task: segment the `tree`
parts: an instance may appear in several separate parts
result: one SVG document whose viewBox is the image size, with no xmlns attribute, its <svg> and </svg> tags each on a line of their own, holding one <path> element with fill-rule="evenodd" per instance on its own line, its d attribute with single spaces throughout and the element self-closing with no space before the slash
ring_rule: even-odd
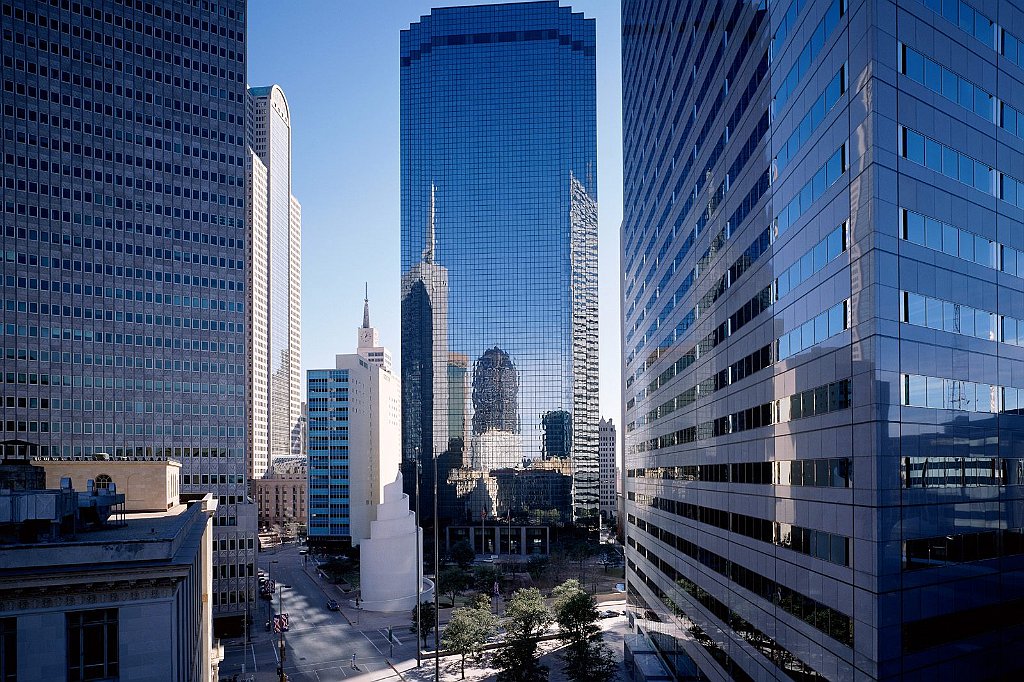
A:
<svg viewBox="0 0 1024 682">
<path fill-rule="evenodd" d="M 609 682 L 617 678 L 618 672 L 618 666 L 608 646 L 603 641 L 593 641 L 585 644 L 578 648 L 568 647 L 564 655 L 565 663 L 563 671 L 569 679 L 575 682 Z"/>
<path fill-rule="evenodd" d="M 616 676 L 617 666 L 608 648 L 603 642 L 603 633 L 597 625 L 598 614 L 594 597 L 583 590 L 578 580 L 570 579 L 553 590 L 555 618 L 559 625 L 560 637 L 567 644 L 564 656 L 566 664 L 563 670 L 570 679 L 576 682 L 607 682 Z"/>
<path fill-rule="evenodd" d="M 460 540 L 452 545 L 449 551 L 449 554 L 452 560 L 465 570 L 471 565 L 475 558 L 475 554 L 470 544 L 467 540 Z"/>
<path fill-rule="evenodd" d="M 438 584 L 437 588 L 441 594 L 449 597 L 452 606 L 455 606 L 455 600 L 457 595 L 471 586 L 472 582 L 469 575 L 463 569 L 453 566 L 446 566 L 440 569 L 438 576 Z"/>
<path fill-rule="evenodd" d="M 433 602 L 424 601 L 419 606 L 420 616 L 419 623 L 417 623 L 417 607 L 412 608 L 412 623 L 409 631 L 413 633 L 417 633 L 417 625 L 419 625 L 419 637 L 425 646 L 428 637 L 433 630 L 435 623 L 436 611 Z"/>
<path fill-rule="evenodd" d="M 454 609 L 449 622 L 442 633 L 441 644 L 445 650 L 461 654 L 461 676 L 465 680 L 465 664 L 466 656 L 481 651 L 488 638 L 494 634 L 496 627 L 496 617 L 490 613 L 489 607 L 482 608 L 478 605 L 473 607 Z"/>
<path fill-rule="evenodd" d="M 534 682 L 547 680 L 548 668 L 540 664 L 537 655 L 538 640 L 552 620 L 551 613 L 545 604 L 539 591 L 535 588 L 524 588 L 516 591 L 506 603 L 505 618 L 504 622 L 507 633 L 507 646 L 494 657 L 494 664 L 500 671 L 497 678 L 500 682 Z"/>
<path fill-rule="evenodd" d="M 488 594 L 494 594 L 494 587 L 495 583 L 499 582 L 502 576 L 501 572 L 497 567 L 487 564 L 475 567 L 473 574 L 472 584 L 475 589 Z"/>
</svg>

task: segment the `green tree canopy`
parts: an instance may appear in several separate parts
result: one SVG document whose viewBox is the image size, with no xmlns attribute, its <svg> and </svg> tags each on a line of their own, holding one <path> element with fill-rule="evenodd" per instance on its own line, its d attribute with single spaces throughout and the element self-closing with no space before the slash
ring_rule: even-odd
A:
<svg viewBox="0 0 1024 682">
<path fill-rule="evenodd" d="M 500 682 L 535 682 L 547 679 L 548 669 L 539 663 L 537 652 L 538 639 L 545 631 L 552 619 L 551 613 L 545 604 L 540 592 L 535 588 L 524 588 L 516 591 L 506 603 L 504 624 L 507 632 L 507 646 L 494 658 L 494 664 L 499 670 L 497 678 Z"/>
<path fill-rule="evenodd" d="M 489 607 L 483 608 L 476 606 L 472 607 L 455 609 L 449 622 L 442 633 L 441 644 L 444 649 L 460 654 L 461 660 L 461 676 L 465 680 L 465 663 L 467 655 L 480 652 L 487 639 L 493 635 L 496 629 L 497 618 L 490 612 Z"/>
<path fill-rule="evenodd" d="M 452 545 L 449 551 L 449 555 L 453 561 L 465 570 L 471 565 L 475 558 L 475 554 L 470 544 L 467 540 L 460 540 Z"/>
<path fill-rule="evenodd" d="M 419 605 L 420 614 L 419 627 L 419 632 L 417 633 L 417 607 L 414 607 L 411 612 L 411 623 L 410 632 L 418 634 L 419 638 L 425 646 L 429 634 L 434 630 L 436 611 L 433 602 L 425 601 Z"/>
</svg>

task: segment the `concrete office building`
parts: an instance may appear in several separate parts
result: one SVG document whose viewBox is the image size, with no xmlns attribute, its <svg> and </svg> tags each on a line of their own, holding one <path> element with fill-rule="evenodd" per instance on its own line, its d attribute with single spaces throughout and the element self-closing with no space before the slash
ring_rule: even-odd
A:
<svg viewBox="0 0 1024 682">
<path fill-rule="evenodd" d="M 624 218 L 622 228 L 627 577 L 630 603 L 657 613 L 663 622 L 640 621 L 677 679 L 1011 679 L 1023 675 L 1018 645 L 1024 640 L 1021 434 L 1024 212 L 1024 97 L 1024 9 L 1012 2 L 815 0 L 769 3 L 626 2 L 623 7 Z"/>
<path fill-rule="evenodd" d="M 291 113 L 283 91 L 278 85 L 249 88 L 247 99 L 247 237 L 248 320 L 249 364 L 248 380 L 249 424 L 249 475 L 251 480 L 260 479 L 274 459 L 296 454 L 293 432 L 301 426 L 300 368 L 301 364 L 301 220 L 300 205 L 291 192 Z"/>
<path fill-rule="evenodd" d="M 478 523 L 480 513 L 503 520 L 511 513 L 515 523 L 596 523 L 598 511 L 596 110 L 594 21 L 553 1 L 434 9 L 401 33 L 402 339 L 402 447 L 406 492 L 413 496 L 418 475 L 422 476 L 420 509 L 426 519 L 433 516 L 433 466 L 438 462 L 438 513 L 442 525 Z M 552 487 L 543 499 L 560 502 L 557 507 L 527 508 L 524 496 L 502 493 L 491 472 L 527 468 L 530 462 L 554 458 L 565 459 L 564 474 L 533 478 Z M 572 495 L 561 496 L 564 476 Z"/>
<path fill-rule="evenodd" d="M 110 679 L 191 682 L 216 682 L 222 651 L 212 632 L 213 516 L 218 502 L 211 494 L 182 496 L 162 488 L 158 481 L 177 483 L 177 467 L 153 462 L 104 462 L 102 475 L 109 478 L 103 486 L 77 488 L 65 478 L 63 487 L 49 488 L 12 486 L 11 469 L 38 470 L 32 478 L 39 484 L 62 473 L 61 467 L 69 464 L 68 479 L 84 472 L 78 462 L 46 461 L 46 469 L 7 459 L 0 463 L 0 574 L 0 679 L 27 681 Z M 126 508 L 121 487 L 131 487 L 135 498 Z M 123 485 L 128 480 L 145 481 L 153 486 Z"/>
<path fill-rule="evenodd" d="M 599 423 L 599 460 L 600 482 L 600 512 L 603 519 L 608 520 L 614 519 L 617 515 L 616 499 L 617 487 L 617 464 L 616 429 L 612 418 L 606 419 L 602 418 Z"/>
<path fill-rule="evenodd" d="M 200 3 L 56 2 L 1 0 L 3 157 L 0 161 L 3 251 L 10 256 L 2 266 L 4 310 L 2 345 L 3 405 L 0 440 L 22 440 L 34 445 L 33 456 L 88 459 L 99 453 L 134 459 L 175 459 L 181 463 L 183 493 L 212 492 L 220 501 L 214 523 L 215 561 L 240 577 L 215 581 L 214 618 L 238 622 L 255 600 L 255 506 L 247 502 L 245 225 L 246 3 L 240 0 Z"/>
<path fill-rule="evenodd" d="M 400 463 L 400 380 L 385 367 L 364 357 L 364 353 L 380 346 L 376 330 L 369 326 L 369 310 L 364 308 L 364 326 L 359 328 L 359 353 L 337 355 L 335 369 L 309 370 L 307 374 L 308 437 L 308 537 L 310 544 L 326 546 L 357 545 L 370 536 L 370 525 L 382 499 L 384 485 L 398 472 Z M 363 345 L 371 340 L 374 345 Z"/>
</svg>

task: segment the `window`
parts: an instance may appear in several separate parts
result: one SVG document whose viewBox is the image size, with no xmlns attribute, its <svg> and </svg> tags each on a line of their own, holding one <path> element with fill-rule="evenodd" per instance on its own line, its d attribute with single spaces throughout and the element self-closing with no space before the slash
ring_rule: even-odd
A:
<svg viewBox="0 0 1024 682">
<path fill-rule="evenodd" d="M 109 475 L 105 474 L 101 474 L 96 477 L 94 483 L 94 487 L 97 491 L 102 490 L 108 490 L 113 483 L 112 479 Z"/>
<path fill-rule="evenodd" d="M 73 682 L 116 678 L 119 674 L 118 629 L 118 609 L 98 609 L 88 611 L 70 612 L 66 614 L 67 626 L 68 681 Z"/>
<path fill-rule="evenodd" d="M 17 618 L 11 617 L 7 618 L 0 618 L 0 682 L 16 682 L 17 678 Z"/>
</svg>

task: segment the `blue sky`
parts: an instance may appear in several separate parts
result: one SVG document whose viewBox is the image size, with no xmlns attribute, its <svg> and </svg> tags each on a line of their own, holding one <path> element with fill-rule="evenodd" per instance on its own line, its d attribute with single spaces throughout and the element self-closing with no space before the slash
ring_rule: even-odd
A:
<svg viewBox="0 0 1024 682">
<path fill-rule="evenodd" d="M 461 3 L 427 2 L 412 0 L 288 0 L 249 0 L 248 75 L 250 86 L 280 84 L 288 98 L 293 128 L 293 192 L 302 205 L 302 369 L 333 367 L 335 354 L 353 352 L 361 319 L 364 282 L 369 284 L 372 322 L 398 363 L 400 352 L 399 294 L 400 272 L 399 111 L 399 32 L 434 7 Z M 622 215 L 620 51 L 619 0 L 584 0 L 560 3 L 597 20 L 600 333 L 600 414 L 620 420 L 619 228 Z"/>
</svg>

